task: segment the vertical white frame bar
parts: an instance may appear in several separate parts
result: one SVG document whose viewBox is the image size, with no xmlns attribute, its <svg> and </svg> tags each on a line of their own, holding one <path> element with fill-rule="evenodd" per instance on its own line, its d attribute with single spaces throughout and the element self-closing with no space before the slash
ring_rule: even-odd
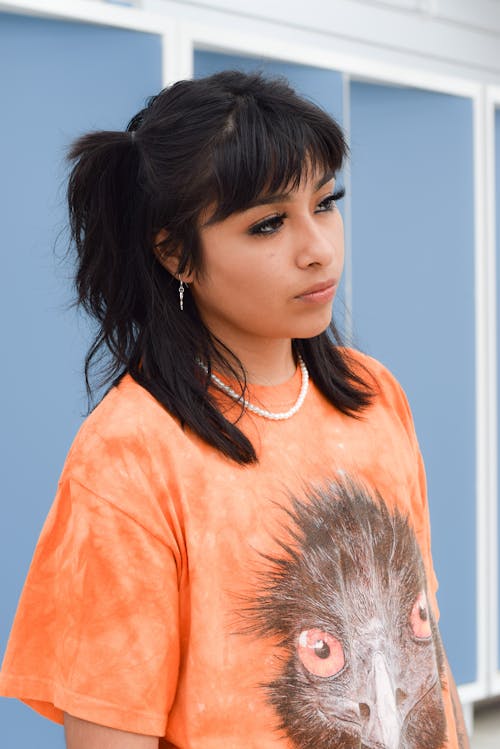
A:
<svg viewBox="0 0 500 749">
<path fill-rule="evenodd" d="M 164 87 L 168 86 L 179 80 L 190 79 L 193 77 L 194 54 L 193 42 L 185 26 L 182 22 L 176 20 L 170 22 L 167 30 L 163 32 L 163 64 L 162 79 Z"/>
<path fill-rule="evenodd" d="M 352 315 L 353 303 L 352 264 L 352 216 L 351 183 L 351 167 L 350 160 L 347 160 L 344 167 L 344 181 L 346 192 L 346 199 L 344 205 L 344 278 L 345 300 L 345 311 L 344 332 L 347 343 L 350 344 L 353 338 L 353 319 Z M 349 146 L 351 142 L 351 99 L 350 95 L 351 77 L 348 73 L 343 72 L 343 128 L 346 134 Z"/>
<path fill-rule="evenodd" d="M 498 450 L 499 426 L 497 421 L 499 392 L 497 392 L 499 359 L 500 348 L 498 343 L 497 312 L 498 306 L 496 278 L 497 271 L 496 242 L 498 229 L 496 211 L 496 195 L 500 187 L 496 182 L 495 164 L 496 158 L 495 118 L 497 109 L 500 109 L 500 87 L 486 87 L 485 99 L 486 209 L 485 223 L 486 231 L 486 243 L 489 273 L 488 295 L 490 328 L 489 335 L 490 360 L 489 365 L 489 400 L 490 412 L 489 471 L 488 544 L 488 595 L 491 603 L 489 621 L 489 695 L 500 695 L 499 640 L 500 616 L 500 603 L 498 591 L 499 559 L 498 517 L 499 483 Z"/>
<path fill-rule="evenodd" d="M 486 162 L 485 139 L 485 88 L 479 85 L 473 97 L 473 149 L 474 171 L 475 298 L 476 372 L 476 546 L 477 550 L 476 567 L 477 600 L 476 605 L 478 634 L 477 649 L 478 679 L 475 684 L 460 687 L 460 697 L 466 703 L 485 698 L 488 694 L 488 663 L 489 625 L 487 613 L 488 591 L 487 573 L 488 557 L 489 466 L 488 461 L 489 431 L 489 379 L 488 370 L 490 357 L 488 336 L 490 325 L 488 306 L 489 267 L 486 249 L 485 210 L 485 174 Z"/>
</svg>

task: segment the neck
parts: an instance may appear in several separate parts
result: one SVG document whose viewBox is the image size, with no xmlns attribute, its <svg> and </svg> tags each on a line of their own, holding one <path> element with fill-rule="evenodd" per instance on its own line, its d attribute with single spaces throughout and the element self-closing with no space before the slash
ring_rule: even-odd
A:
<svg viewBox="0 0 500 749">
<path fill-rule="evenodd" d="M 296 369 L 296 364 L 294 360 L 290 339 L 272 339 L 259 341 L 258 345 L 239 342 L 236 346 L 227 345 L 244 367 L 247 379 L 250 384 L 271 386 L 281 384 L 292 377 Z"/>
</svg>

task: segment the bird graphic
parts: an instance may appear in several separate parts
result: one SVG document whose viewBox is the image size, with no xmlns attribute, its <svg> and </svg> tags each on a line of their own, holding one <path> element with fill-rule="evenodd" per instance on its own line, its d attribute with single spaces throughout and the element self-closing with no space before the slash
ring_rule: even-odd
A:
<svg viewBox="0 0 500 749">
<path fill-rule="evenodd" d="M 276 638 L 278 675 L 263 685 L 267 699 L 277 714 L 277 729 L 283 731 L 296 749 L 440 749 L 446 740 L 446 721 L 441 694 L 444 665 L 444 654 L 437 626 L 427 600 L 425 572 L 416 536 L 405 515 L 396 509 L 390 512 L 381 496 L 352 479 L 324 483 L 321 488 L 308 488 L 302 498 L 292 497 L 276 555 L 265 555 L 257 580 L 256 589 L 240 612 L 245 633 Z"/>
</svg>

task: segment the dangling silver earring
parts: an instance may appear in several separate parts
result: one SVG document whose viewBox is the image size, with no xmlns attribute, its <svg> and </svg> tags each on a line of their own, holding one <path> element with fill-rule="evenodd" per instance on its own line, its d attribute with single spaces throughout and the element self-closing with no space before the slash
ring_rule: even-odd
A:
<svg viewBox="0 0 500 749">
<path fill-rule="evenodd" d="M 179 279 L 179 302 L 180 310 L 183 311 L 183 303 L 185 290 L 185 286 L 182 280 L 183 279 Z M 187 289 L 187 285 L 186 283 L 186 287 Z"/>
</svg>

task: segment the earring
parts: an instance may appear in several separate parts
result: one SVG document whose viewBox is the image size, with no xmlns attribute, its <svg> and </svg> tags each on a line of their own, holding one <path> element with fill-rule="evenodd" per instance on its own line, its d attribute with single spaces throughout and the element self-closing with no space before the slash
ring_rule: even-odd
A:
<svg viewBox="0 0 500 749">
<path fill-rule="evenodd" d="M 183 279 L 179 279 L 179 302 L 180 310 L 183 311 L 183 303 L 185 290 L 185 286 L 182 280 Z M 187 283 L 186 286 L 187 288 Z"/>
</svg>

